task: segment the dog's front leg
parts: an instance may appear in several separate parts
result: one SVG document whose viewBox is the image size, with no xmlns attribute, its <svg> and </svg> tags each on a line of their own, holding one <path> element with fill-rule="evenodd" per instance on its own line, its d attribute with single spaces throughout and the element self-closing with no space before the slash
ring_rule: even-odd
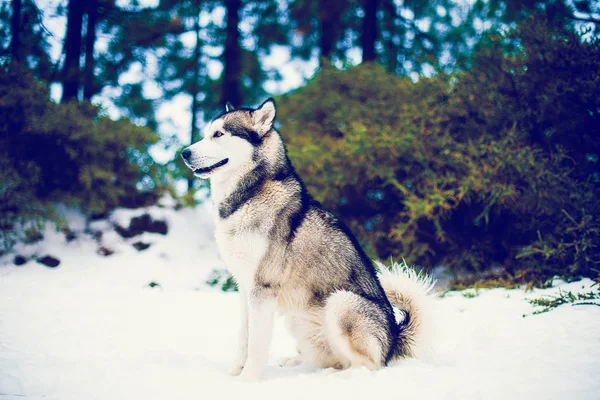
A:
<svg viewBox="0 0 600 400">
<path fill-rule="evenodd" d="M 238 292 L 240 300 L 240 324 L 238 340 L 238 345 L 233 363 L 228 372 L 232 376 L 237 376 L 241 373 L 246 361 L 248 352 L 248 299 L 246 290 L 242 285 L 238 283 Z"/>
<path fill-rule="evenodd" d="M 273 327 L 273 323 L 276 306 L 276 299 L 271 290 L 267 290 L 263 287 L 255 287 L 250 293 L 248 297 L 248 350 L 246 363 L 240 376 L 241 379 L 247 381 L 256 381 L 260 379 L 268 359 L 269 349 Z"/>
</svg>

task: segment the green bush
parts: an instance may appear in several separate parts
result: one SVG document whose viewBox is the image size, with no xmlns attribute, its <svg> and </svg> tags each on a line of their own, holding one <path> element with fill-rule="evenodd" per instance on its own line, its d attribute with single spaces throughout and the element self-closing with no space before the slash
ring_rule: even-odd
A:
<svg viewBox="0 0 600 400">
<path fill-rule="evenodd" d="M 163 188 L 160 182 L 160 166 L 154 163 L 147 151 L 149 146 L 158 141 L 158 136 L 149 129 L 136 126 L 127 120 L 114 121 L 103 115 L 100 109 L 87 103 L 56 104 L 49 99 L 47 88 L 29 76 L 0 72 L 0 236 L 1 245 L 10 247 L 18 232 L 41 228 L 45 220 L 59 220 L 52 205 L 58 202 L 77 205 L 89 213 L 104 213 L 117 206 L 141 206 L 154 202 Z"/>
<path fill-rule="evenodd" d="M 533 19 L 507 36 L 492 35 L 478 48 L 471 71 L 420 80 L 416 82 L 387 73 L 380 65 L 367 64 L 341 71 L 326 65 L 307 86 L 280 99 L 279 112 L 284 136 L 289 145 L 290 156 L 315 197 L 348 223 L 372 256 L 401 258 L 427 268 L 443 264 L 456 274 L 467 272 L 479 277 L 494 268 L 515 280 L 540 282 L 554 275 L 599 277 L 598 222 L 600 214 L 598 164 L 600 137 L 600 43 L 583 41 L 574 33 L 549 26 L 543 19 Z"/>
</svg>

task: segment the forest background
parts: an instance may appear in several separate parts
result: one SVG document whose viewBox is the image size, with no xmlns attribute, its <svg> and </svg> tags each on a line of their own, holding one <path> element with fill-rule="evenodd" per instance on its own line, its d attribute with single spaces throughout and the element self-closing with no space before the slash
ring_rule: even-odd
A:
<svg viewBox="0 0 600 400">
<path fill-rule="evenodd" d="M 88 0 L 16 0 L 0 2 L 0 252 L 9 252 L 17 241 L 37 241 L 47 220 L 68 235 L 68 225 L 55 206 L 63 203 L 79 208 L 91 222 L 119 207 L 134 208 L 152 205 L 165 195 L 173 196 L 182 208 L 206 199 L 208 183 L 192 179 L 178 157 L 179 149 L 201 138 L 201 128 L 229 102 L 235 105 L 256 105 L 272 94 L 278 103 L 278 127 L 288 145 L 290 157 L 314 196 L 352 228 L 371 257 L 400 258 L 426 269 L 444 265 L 460 281 L 543 285 L 551 278 L 600 278 L 600 162 L 600 3 L 592 1 L 403 0 L 222 0 Z"/>
</svg>

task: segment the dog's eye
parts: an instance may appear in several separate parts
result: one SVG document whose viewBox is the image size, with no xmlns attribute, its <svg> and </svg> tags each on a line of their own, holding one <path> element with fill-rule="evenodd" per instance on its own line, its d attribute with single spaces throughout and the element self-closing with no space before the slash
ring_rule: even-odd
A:
<svg viewBox="0 0 600 400">
<path fill-rule="evenodd" d="M 214 135 L 213 134 L 213 138 L 218 138 L 224 136 L 224 134 L 220 131 L 216 131 Z"/>
</svg>

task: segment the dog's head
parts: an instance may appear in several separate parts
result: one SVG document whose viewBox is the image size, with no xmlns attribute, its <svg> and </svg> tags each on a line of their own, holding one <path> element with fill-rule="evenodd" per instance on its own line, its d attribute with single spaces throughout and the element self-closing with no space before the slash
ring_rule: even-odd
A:
<svg viewBox="0 0 600 400">
<path fill-rule="evenodd" d="M 234 171 L 257 161 L 256 156 L 257 148 L 261 146 L 264 138 L 273 128 L 276 112 L 275 101 L 271 98 L 255 109 L 246 108 L 234 109 L 228 104 L 226 108 L 226 112 L 217 117 L 206 126 L 203 139 L 193 144 L 182 151 L 182 157 L 189 168 L 193 170 L 195 175 L 204 179 L 208 179 L 223 174 Z"/>
</svg>

